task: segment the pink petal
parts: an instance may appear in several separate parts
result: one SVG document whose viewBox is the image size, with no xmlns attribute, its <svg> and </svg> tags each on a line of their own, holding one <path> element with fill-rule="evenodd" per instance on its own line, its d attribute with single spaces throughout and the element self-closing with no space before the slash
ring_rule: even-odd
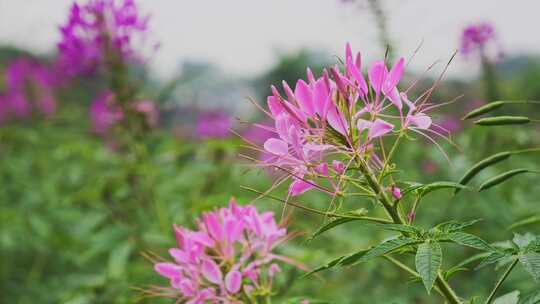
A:
<svg viewBox="0 0 540 304">
<path fill-rule="evenodd" d="M 205 278 L 206 279 L 211 282 L 215 284 L 221 284 L 222 280 L 222 273 L 219 267 L 214 261 L 209 259 L 205 259 L 203 262 L 202 267 L 202 273 Z"/>
<path fill-rule="evenodd" d="M 385 89 L 386 91 L 390 91 L 394 89 L 402 78 L 404 70 L 405 62 L 404 58 L 400 58 L 396 64 L 394 65 L 390 71 L 386 80 Z"/>
<path fill-rule="evenodd" d="M 272 115 L 272 116 L 276 117 L 281 113 L 284 111 L 283 107 L 281 106 L 276 97 L 272 96 L 268 96 L 267 99 L 268 108 L 269 108 Z"/>
<path fill-rule="evenodd" d="M 328 165 L 326 163 L 322 163 L 318 165 L 314 168 L 314 171 L 319 174 L 324 176 L 328 176 Z"/>
<path fill-rule="evenodd" d="M 154 265 L 154 270 L 160 275 L 169 279 L 173 279 L 175 277 L 179 276 L 181 273 L 181 269 L 182 268 L 177 265 L 170 263 L 158 263 Z"/>
<path fill-rule="evenodd" d="M 327 120 L 328 122 L 331 126 L 333 128 L 341 134 L 346 136 L 348 132 L 348 124 L 343 114 L 339 111 L 335 105 L 331 104 L 329 109 L 327 113 Z"/>
<path fill-rule="evenodd" d="M 320 117 L 324 120 L 326 115 L 326 104 L 328 100 L 329 92 L 328 88 L 325 83 L 324 79 L 319 79 L 319 80 L 315 82 L 314 89 L 314 104 L 316 112 L 318 113 Z"/>
<path fill-rule="evenodd" d="M 335 160 L 333 160 L 332 165 L 333 170 L 338 174 L 343 174 L 345 170 L 345 166 L 342 162 Z"/>
<path fill-rule="evenodd" d="M 279 139 L 273 138 L 269 138 L 264 144 L 264 149 L 269 152 L 276 155 L 283 156 L 287 155 L 289 154 L 288 149 L 288 144 L 284 141 Z"/>
<path fill-rule="evenodd" d="M 289 195 L 294 197 L 302 194 L 314 188 L 312 184 L 299 179 L 296 179 L 289 187 Z"/>
<path fill-rule="evenodd" d="M 271 264 L 268 270 L 268 276 L 270 277 L 274 277 L 276 273 L 281 272 L 281 270 L 279 266 L 277 264 L 273 263 L 274 264 Z"/>
<path fill-rule="evenodd" d="M 314 85 L 315 83 L 315 78 L 313 74 L 313 73 L 309 67 L 308 67 L 306 71 L 308 80 L 311 85 Z"/>
<path fill-rule="evenodd" d="M 370 129 L 369 128 L 368 137 L 371 139 L 376 138 L 384 135 L 392 131 L 394 127 L 393 125 L 387 122 L 380 119 L 376 119 L 373 123 Z"/>
<path fill-rule="evenodd" d="M 315 108 L 313 99 L 313 95 L 310 88 L 303 80 L 299 80 L 296 85 L 295 90 L 295 95 L 301 109 L 310 117 L 315 117 Z"/>
<path fill-rule="evenodd" d="M 370 67 L 368 73 L 368 77 L 371 85 L 377 95 L 382 91 L 383 85 L 387 76 L 388 72 L 384 62 L 380 60 L 373 63 Z"/>
<path fill-rule="evenodd" d="M 415 115 L 410 118 L 411 123 L 415 125 L 419 128 L 422 129 L 427 129 L 431 126 L 432 122 L 432 119 L 428 116 L 422 113 L 420 113 Z"/>
<path fill-rule="evenodd" d="M 226 288 L 230 293 L 235 294 L 240 290 L 242 277 L 241 273 L 235 270 L 232 270 L 226 275 L 225 280 L 225 284 Z"/>
<path fill-rule="evenodd" d="M 295 102 L 295 96 L 292 90 L 286 81 L 283 80 L 282 83 L 284 89 L 286 94 L 289 101 L 290 102 Z"/>
</svg>

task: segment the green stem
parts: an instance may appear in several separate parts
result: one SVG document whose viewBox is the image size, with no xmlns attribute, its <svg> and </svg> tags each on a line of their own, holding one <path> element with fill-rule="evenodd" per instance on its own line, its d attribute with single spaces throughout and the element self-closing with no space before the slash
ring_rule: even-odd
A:
<svg viewBox="0 0 540 304">
<path fill-rule="evenodd" d="M 387 194 L 385 192 L 369 170 L 365 163 L 362 159 L 358 157 L 359 163 L 359 168 L 362 173 L 366 179 L 368 183 L 375 193 L 379 194 L 379 200 L 390 216 L 395 224 L 403 224 L 405 223 L 398 212 L 397 213 L 397 208 L 393 208 Z M 439 273 L 435 282 L 437 286 L 440 290 L 442 294 L 447 300 L 451 304 L 461 304 L 462 302 L 446 281 L 443 276 Z"/>
<path fill-rule="evenodd" d="M 510 265 L 497 282 L 486 301 L 485 304 L 490 304 L 493 300 L 498 290 L 514 268 L 518 262 L 518 259 L 515 259 Z"/>
</svg>

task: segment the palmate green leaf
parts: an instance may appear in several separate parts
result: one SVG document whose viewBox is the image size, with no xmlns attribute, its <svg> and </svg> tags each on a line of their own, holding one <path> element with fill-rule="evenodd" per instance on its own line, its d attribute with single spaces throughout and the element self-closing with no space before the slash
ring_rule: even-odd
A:
<svg viewBox="0 0 540 304">
<path fill-rule="evenodd" d="M 464 246 L 471 247 L 477 249 L 487 251 L 491 251 L 495 249 L 486 242 L 480 238 L 474 235 L 468 233 L 460 232 L 453 232 L 448 234 L 443 237 L 453 242 Z"/>
<path fill-rule="evenodd" d="M 437 242 L 428 240 L 418 246 L 418 249 L 415 258 L 415 263 L 416 269 L 422 279 L 424 285 L 428 293 L 429 294 L 437 277 L 438 272 L 442 264 L 442 250 L 440 244 Z"/>
<path fill-rule="evenodd" d="M 533 278 L 536 282 L 540 277 L 540 254 L 535 252 L 525 252 L 527 253 L 519 254 L 518 258 L 521 264 L 525 269 Z"/>
<path fill-rule="evenodd" d="M 401 237 L 396 238 L 385 241 L 376 246 L 371 249 L 357 261 L 350 265 L 354 265 L 365 262 L 369 260 L 389 253 L 395 250 L 414 244 L 418 244 L 422 242 L 415 238 L 405 237 L 401 236 Z"/>
<path fill-rule="evenodd" d="M 422 234 L 423 232 L 421 229 L 414 226 L 409 225 L 397 224 L 374 224 L 379 228 L 392 231 L 408 233 L 418 235 Z"/>
<path fill-rule="evenodd" d="M 499 297 L 495 299 L 492 303 L 495 304 L 518 304 L 520 292 L 516 290 Z"/>
</svg>

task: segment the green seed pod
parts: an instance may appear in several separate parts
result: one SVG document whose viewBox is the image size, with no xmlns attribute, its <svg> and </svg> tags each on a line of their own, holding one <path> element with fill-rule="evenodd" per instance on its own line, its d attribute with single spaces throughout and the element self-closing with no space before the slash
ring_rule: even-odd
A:
<svg viewBox="0 0 540 304">
<path fill-rule="evenodd" d="M 495 117 L 483 118 L 476 121 L 475 120 L 475 124 L 483 126 L 496 126 L 507 125 L 526 124 L 530 122 L 531 121 L 528 117 L 520 116 L 497 116 Z"/>
<path fill-rule="evenodd" d="M 506 102 L 502 101 L 496 101 L 487 104 L 478 108 L 477 108 L 470 112 L 462 118 L 464 120 L 476 117 L 482 115 L 491 111 L 498 108 L 502 107 Z"/>
<path fill-rule="evenodd" d="M 522 169 L 519 169 L 511 170 L 496 176 L 488 180 L 482 184 L 481 184 L 479 188 L 479 192 L 486 190 L 503 182 L 507 180 L 516 175 L 524 173 L 533 172 L 535 172 L 528 169 L 520 168 Z"/>
<path fill-rule="evenodd" d="M 512 152 L 505 151 L 507 152 L 501 152 L 488 157 L 482 160 L 469 169 L 458 182 L 460 184 L 465 185 L 480 172 L 484 169 L 490 166 L 494 165 L 507 159 L 512 155 Z M 453 194 L 456 194 L 462 189 L 456 189 Z"/>
</svg>

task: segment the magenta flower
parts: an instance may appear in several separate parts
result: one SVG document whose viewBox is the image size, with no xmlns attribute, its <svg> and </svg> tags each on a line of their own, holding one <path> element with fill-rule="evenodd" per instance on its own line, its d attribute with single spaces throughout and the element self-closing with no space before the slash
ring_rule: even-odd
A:
<svg viewBox="0 0 540 304">
<path fill-rule="evenodd" d="M 21 58 L 15 60 L 7 66 L 5 73 L 6 91 L 0 102 L 0 120 L 4 121 L 29 118 L 33 114 L 39 113 L 46 117 L 50 117 L 55 114 L 57 106 L 55 95 L 55 80 L 54 75 L 46 66 L 29 59 Z"/>
<path fill-rule="evenodd" d="M 75 3 L 71 7 L 69 19 L 60 29 L 63 38 L 58 44 L 59 54 L 57 60 L 58 67 L 70 77 L 94 72 L 100 65 L 125 63 L 129 61 L 141 59 L 134 48 L 134 44 L 143 40 L 142 34 L 146 32 L 149 17 L 140 15 L 134 0 L 124 0 L 120 2 L 113 0 L 89 0 L 86 4 L 82 5 Z"/>
<path fill-rule="evenodd" d="M 278 226 L 272 212 L 260 213 L 252 206 L 241 207 L 232 199 L 228 207 L 203 214 L 197 221 L 198 229 L 194 231 L 174 226 L 175 233 L 178 247 L 168 250 L 174 262 L 161 262 L 154 265 L 155 271 L 170 281 L 170 287 L 157 289 L 154 295 L 174 298 L 183 303 L 244 303 L 262 293 L 268 293 L 272 288 L 273 277 L 281 270 L 276 263 L 281 262 L 292 263 L 290 259 L 273 253 L 274 248 L 286 239 L 286 229 Z"/>
<path fill-rule="evenodd" d="M 90 106 L 90 118 L 93 132 L 99 135 L 107 135 L 110 129 L 122 121 L 125 116 L 125 112 L 121 106 L 117 102 L 115 95 L 111 92 L 104 92 L 97 97 Z M 145 125 L 151 129 L 157 126 L 159 117 L 159 113 L 156 105 L 153 101 L 145 100 L 130 102 L 128 110 L 143 115 Z"/>
<path fill-rule="evenodd" d="M 221 138 L 226 138 L 230 136 L 230 130 L 232 126 L 232 120 L 229 114 L 225 112 L 221 111 L 207 111 L 199 114 L 196 124 L 196 137 L 200 139 Z"/>
<path fill-rule="evenodd" d="M 494 29 L 492 25 L 488 23 L 480 23 L 467 26 L 463 31 L 461 36 L 461 40 L 460 51 L 463 55 L 468 56 L 477 53 L 483 55 L 487 46 L 491 42 L 495 42 L 496 37 Z"/>
<path fill-rule="evenodd" d="M 94 100 L 90 107 L 90 116 L 92 127 L 93 132 L 99 135 L 106 135 L 110 129 L 124 118 L 124 114 L 122 110 L 119 106 L 115 104 L 115 98 L 113 93 L 109 92 L 103 93 Z"/>
<path fill-rule="evenodd" d="M 283 81 L 284 98 L 276 87 L 272 86 L 273 95 L 267 98 L 268 114 L 274 121 L 274 136 L 266 141 L 262 148 L 272 156 L 260 165 L 276 168 L 293 178 L 288 190 L 291 196 L 299 195 L 311 189 L 316 189 L 334 195 L 340 192 L 340 179 L 342 174 L 356 157 L 365 158 L 374 171 L 382 169 L 383 163 L 378 152 L 382 138 L 389 136 L 397 136 L 407 131 L 411 131 L 431 139 L 428 134 L 441 135 L 431 129 L 432 119 L 425 113 L 433 107 L 420 98 L 410 102 L 405 92 L 399 92 L 398 85 L 404 73 L 405 62 L 402 57 L 389 69 L 382 60 L 373 62 L 368 69 L 367 78 L 361 73 L 361 57 L 359 52 L 355 56 L 347 43 L 343 70 L 337 66 L 323 72 L 322 77 L 316 78 L 308 68 L 307 81 L 299 80 L 293 89 Z M 316 180 L 322 178 L 330 187 L 321 186 Z M 338 156 L 341 166 L 335 163 Z"/>
</svg>

